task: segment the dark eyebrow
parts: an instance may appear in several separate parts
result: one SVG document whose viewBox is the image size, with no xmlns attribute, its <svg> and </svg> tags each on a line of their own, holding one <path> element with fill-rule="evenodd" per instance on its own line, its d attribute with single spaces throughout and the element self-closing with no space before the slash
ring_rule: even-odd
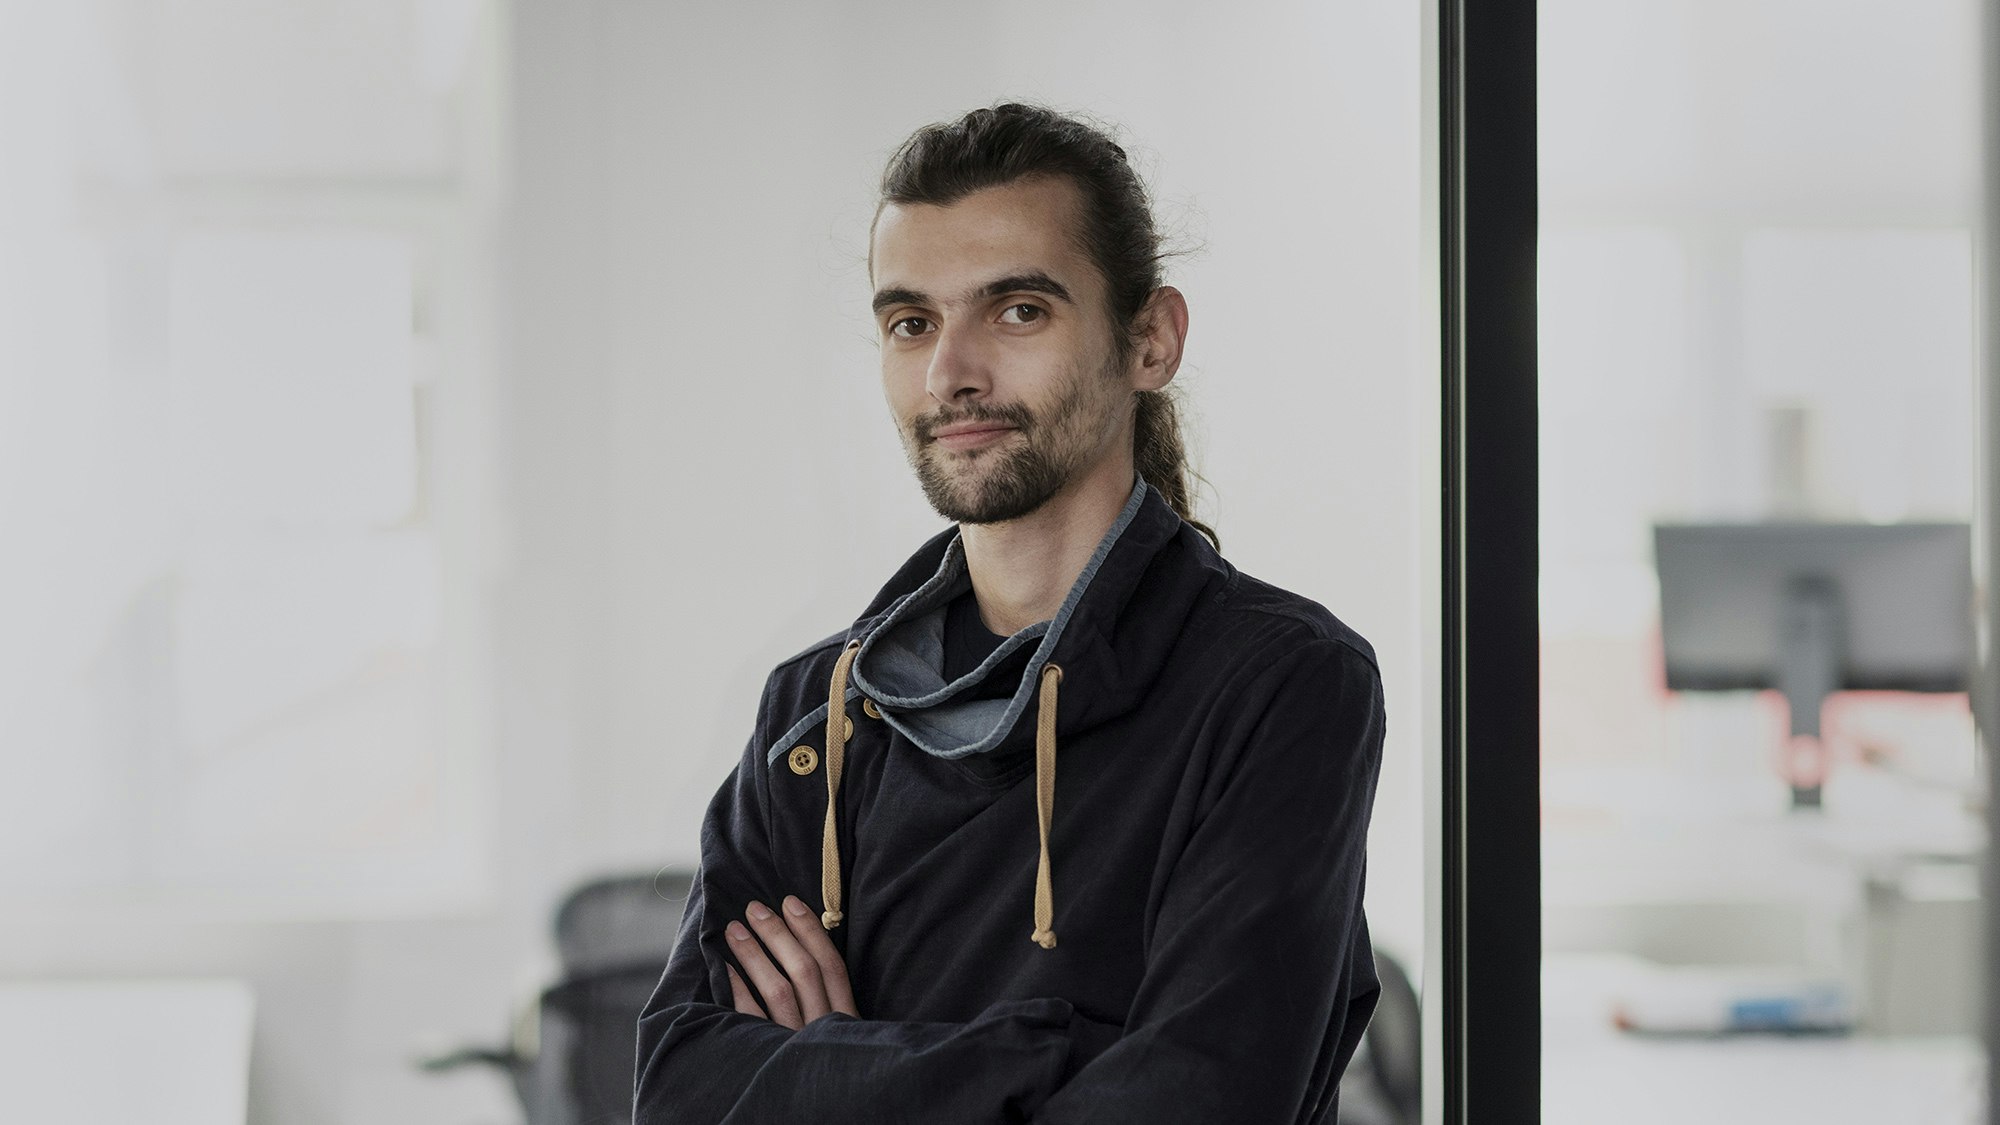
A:
<svg viewBox="0 0 2000 1125">
<path fill-rule="evenodd" d="M 1043 294 L 1073 304 L 1074 300 L 1065 286 L 1044 272 L 1038 270 L 996 279 L 983 286 L 973 294 L 975 299 L 995 297 L 1015 292 L 1030 292 Z"/>
<path fill-rule="evenodd" d="M 876 293 L 872 302 L 872 311 L 878 315 L 887 308 L 898 305 L 930 306 L 931 301 L 926 295 L 907 288 L 885 288 Z"/>
<path fill-rule="evenodd" d="M 1066 286 L 1043 271 L 1035 270 L 994 279 L 968 294 L 968 300 L 982 300 L 1017 292 L 1039 293 L 1074 305 L 1074 300 Z M 878 315 L 887 308 L 900 305 L 931 307 L 934 301 L 927 295 L 908 288 L 893 287 L 880 290 L 873 297 L 871 309 Z"/>
</svg>

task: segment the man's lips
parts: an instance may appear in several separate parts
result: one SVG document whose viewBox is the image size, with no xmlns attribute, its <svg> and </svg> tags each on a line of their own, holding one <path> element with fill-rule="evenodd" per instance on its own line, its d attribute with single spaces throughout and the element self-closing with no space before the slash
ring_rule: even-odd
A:
<svg viewBox="0 0 2000 1125">
<path fill-rule="evenodd" d="M 1006 434 L 1014 431 L 1015 427 L 1000 423 L 983 422 L 979 423 L 965 423 L 942 427 L 932 432 L 931 437 L 933 441 L 950 449 L 962 449 L 976 447 L 999 439 Z"/>
</svg>

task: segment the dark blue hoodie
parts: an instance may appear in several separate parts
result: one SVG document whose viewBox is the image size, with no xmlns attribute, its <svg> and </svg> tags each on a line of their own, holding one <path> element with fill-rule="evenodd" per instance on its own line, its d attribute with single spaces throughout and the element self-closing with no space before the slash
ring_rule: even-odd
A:
<svg viewBox="0 0 2000 1125">
<path fill-rule="evenodd" d="M 943 682 L 944 607 L 970 587 L 956 530 L 936 536 L 901 568 L 852 627 L 781 664 L 768 679 L 747 753 L 710 805 L 702 828 L 700 869 L 667 970 L 640 1018 L 634 1119 L 640 1125 L 680 1122 L 1319 1122 L 1332 1120 L 1338 1080 L 1374 1007 L 1376 984 L 1362 905 L 1365 841 L 1384 732 L 1383 695 L 1371 646 L 1318 604 L 1241 574 L 1141 482 L 1054 618 L 1011 637 L 969 674 Z M 796 1031 L 732 1009 L 723 928 L 753 899 L 774 904 L 791 893 L 829 912 L 862 1018 L 831 1013 Z M 829 742 L 828 707 L 837 694 L 845 717 Z M 831 775 L 834 840 L 825 838 Z"/>
</svg>

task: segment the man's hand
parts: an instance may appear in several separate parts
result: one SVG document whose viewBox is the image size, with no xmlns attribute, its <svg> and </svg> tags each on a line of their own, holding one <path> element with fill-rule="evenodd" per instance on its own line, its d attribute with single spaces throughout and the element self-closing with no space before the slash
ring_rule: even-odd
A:
<svg viewBox="0 0 2000 1125">
<path fill-rule="evenodd" d="M 726 966 L 736 1011 L 768 1019 L 793 1030 L 832 1011 L 858 1017 L 843 960 L 812 910 L 795 896 L 786 896 L 781 914 L 753 900 L 748 907 L 749 929 L 739 922 L 730 922 L 726 929 L 730 950 L 772 1010 L 766 1014 L 733 966 Z"/>
</svg>

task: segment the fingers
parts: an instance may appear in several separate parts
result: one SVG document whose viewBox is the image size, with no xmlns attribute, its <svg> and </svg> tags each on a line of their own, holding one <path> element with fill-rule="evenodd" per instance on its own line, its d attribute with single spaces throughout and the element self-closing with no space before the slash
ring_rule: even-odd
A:
<svg viewBox="0 0 2000 1125">
<path fill-rule="evenodd" d="M 740 922 L 732 921 L 725 928 L 731 950 L 767 1006 L 771 1021 L 795 1030 L 803 1026 L 804 1021 L 792 985 L 766 954 L 756 937 Z"/>
<path fill-rule="evenodd" d="M 793 925 L 759 902 L 753 901 L 747 907 L 748 922 L 770 957 L 776 962 L 791 985 L 791 992 L 803 1021 L 807 1023 L 828 1013 L 831 1007 L 820 962 L 803 946 Z"/>
<path fill-rule="evenodd" d="M 794 895 L 785 897 L 782 914 L 753 901 L 747 909 L 747 925 L 733 921 L 725 928 L 731 948 L 743 970 L 742 977 L 730 970 L 733 998 L 738 1011 L 762 1016 L 793 1030 L 832 1011 L 859 1017 L 843 958 L 811 909 Z M 761 996 L 769 1014 L 757 1005 L 756 994 Z"/>
<path fill-rule="evenodd" d="M 736 1011 L 761 1018 L 769 1018 L 761 1007 L 757 1004 L 748 987 L 733 966 L 725 965 L 731 988 L 733 1005 Z"/>
<path fill-rule="evenodd" d="M 828 933 L 808 906 L 796 896 L 787 896 L 783 903 L 785 919 L 793 935 L 818 967 L 828 1005 L 831 1010 L 859 1017 L 843 959 Z"/>
</svg>

